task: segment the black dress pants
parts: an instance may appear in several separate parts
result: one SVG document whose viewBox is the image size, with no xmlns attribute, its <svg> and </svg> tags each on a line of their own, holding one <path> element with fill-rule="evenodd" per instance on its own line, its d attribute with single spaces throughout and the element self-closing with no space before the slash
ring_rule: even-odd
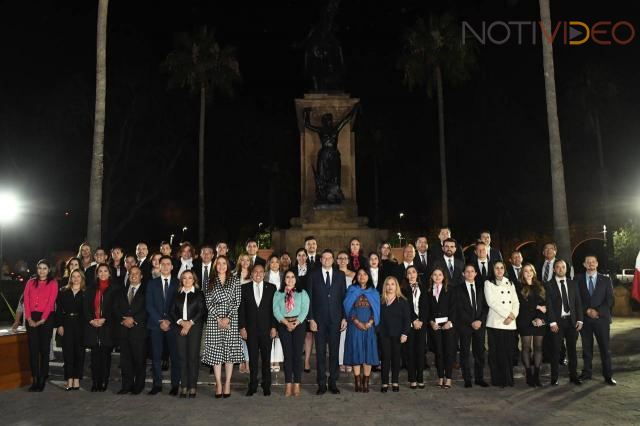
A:
<svg viewBox="0 0 640 426">
<path fill-rule="evenodd" d="M 67 380 L 74 378 L 80 379 L 83 374 L 85 351 L 83 344 L 83 325 L 78 316 L 77 319 L 70 318 L 65 320 L 63 324 L 64 329 L 64 333 L 62 337 L 62 348 L 64 364 L 64 378 Z"/>
<path fill-rule="evenodd" d="M 479 329 L 470 331 L 466 330 L 462 331 L 459 330 L 461 349 L 461 356 L 460 361 L 463 378 L 465 382 L 469 382 L 472 380 L 469 359 L 472 352 L 473 356 L 474 376 L 475 381 L 479 381 L 483 380 L 483 376 L 485 349 L 485 327 L 480 327 Z"/>
<path fill-rule="evenodd" d="M 435 349 L 437 373 L 439 378 L 452 378 L 452 367 L 456 352 L 455 332 L 453 328 L 446 330 L 442 329 L 434 330 L 433 336 Z"/>
<path fill-rule="evenodd" d="M 271 367 L 270 362 L 271 356 L 272 340 L 270 336 L 269 331 L 265 332 L 255 331 L 252 332 L 248 330 L 247 345 L 249 357 L 250 373 L 250 378 L 249 389 L 255 391 L 258 385 L 258 365 L 261 365 L 262 375 L 262 385 L 263 389 L 270 389 L 271 383 Z M 257 363 L 260 357 L 261 364 Z"/>
<path fill-rule="evenodd" d="M 120 339 L 119 343 L 120 347 L 120 362 L 122 377 L 122 388 L 137 393 L 142 391 L 145 387 L 146 371 L 146 357 L 147 351 L 146 344 L 147 342 L 146 333 L 136 333 L 139 335 L 133 335 L 132 330 L 128 330 L 128 334 L 126 338 Z"/>
<path fill-rule="evenodd" d="M 284 360 L 285 383 L 301 383 L 302 365 L 302 353 L 306 332 L 306 328 L 304 324 L 298 326 L 290 333 L 284 324 L 278 324 L 278 333 L 283 350 Z"/>
<path fill-rule="evenodd" d="M 384 386 L 389 384 L 389 373 L 391 369 L 391 383 L 398 383 L 399 379 L 399 375 L 401 358 L 401 346 L 400 337 L 381 336 L 382 362 L 382 369 L 381 382 Z"/>
<path fill-rule="evenodd" d="M 570 378 L 577 378 L 577 354 L 576 350 L 577 336 L 578 333 L 576 329 L 572 324 L 570 318 L 561 319 L 557 322 L 558 332 L 556 333 L 551 332 L 552 349 L 551 356 L 551 380 L 552 382 L 558 379 L 559 362 L 561 358 L 561 348 L 566 339 L 566 350 L 568 357 L 568 365 Z"/>
<path fill-rule="evenodd" d="M 189 332 L 186 336 L 182 336 L 178 327 L 177 336 L 177 348 L 181 364 L 181 378 L 180 383 L 183 388 L 191 389 L 195 389 L 197 385 L 198 376 L 200 364 L 200 348 L 202 332 L 202 325 L 198 324 L 192 326 Z"/>
<path fill-rule="evenodd" d="M 49 369 L 49 360 L 51 340 L 52 336 L 53 322 L 51 314 L 44 323 L 36 327 L 32 327 L 27 324 L 28 343 L 30 354 L 30 364 L 32 375 L 36 380 L 44 380 L 48 377 Z M 32 320 L 37 321 L 42 317 L 40 313 L 32 312 Z"/>
<path fill-rule="evenodd" d="M 93 383 L 99 386 L 105 386 L 108 384 L 109 376 L 109 371 L 111 363 L 111 358 L 112 346 L 92 346 L 91 349 L 91 361 L 90 361 L 92 373 L 92 379 Z"/>
<path fill-rule="evenodd" d="M 426 331 L 427 323 L 424 323 L 423 327 L 419 330 L 411 328 L 406 342 L 403 346 L 408 374 L 408 381 L 423 383 L 424 381 L 425 356 L 426 340 Z"/>
<path fill-rule="evenodd" d="M 610 336 L 610 325 L 609 320 L 605 318 L 593 319 L 586 317 L 584 321 L 581 331 L 583 354 L 583 374 L 588 377 L 592 377 L 593 342 L 594 334 L 598 345 L 602 364 L 602 374 L 605 379 L 612 378 L 612 369 L 611 356 L 609 344 Z"/>
</svg>

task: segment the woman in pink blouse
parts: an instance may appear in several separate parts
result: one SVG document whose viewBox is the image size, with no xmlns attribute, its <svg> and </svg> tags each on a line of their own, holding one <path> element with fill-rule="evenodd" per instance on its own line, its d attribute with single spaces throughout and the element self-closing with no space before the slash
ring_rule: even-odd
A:
<svg viewBox="0 0 640 426">
<path fill-rule="evenodd" d="M 39 392 L 43 391 L 49 368 L 49 357 L 56 299 L 58 292 L 58 285 L 51 273 L 49 261 L 43 259 L 37 262 L 37 274 L 26 282 L 24 293 L 24 311 L 27 324 L 28 339 L 30 354 L 30 362 L 32 374 L 32 385 L 29 389 L 30 392 Z"/>
</svg>

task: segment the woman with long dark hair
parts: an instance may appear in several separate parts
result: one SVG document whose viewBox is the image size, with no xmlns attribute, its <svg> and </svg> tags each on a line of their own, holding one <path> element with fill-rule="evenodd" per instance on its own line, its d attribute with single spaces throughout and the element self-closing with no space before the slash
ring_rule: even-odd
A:
<svg viewBox="0 0 640 426">
<path fill-rule="evenodd" d="M 544 285 L 538 280 L 534 266 L 526 262 L 522 267 L 522 285 L 518 293 L 520 307 L 516 322 L 521 341 L 521 356 L 526 376 L 526 383 L 532 387 L 542 387 L 539 376 L 543 355 L 543 339 L 548 330 L 546 312 L 546 294 Z M 533 346 L 533 367 L 532 364 L 532 344 Z"/>
<path fill-rule="evenodd" d="M 351 271 L 355 272 L 361 267 L 368 268 L 368 260 L 363 254 L 362 246 L 360 240 L 356 237 L 350 239 L 348 250 L 348 263 L 347 268 Z"/>
<path fill-rule="evenodd" d="M 113 311 L 115 290 L 111 282 L 111 274 L 109 266 L 105 263 L 100 263 L 96 269 L 96 285 L 88 288 L 85 293 L 83 310 L 85 325 L 84 339 L 85 343 L 91 350 L 92 387 L 90 392 L 102 392 L 107 389 L 110 374 L 111 362 L 111 353 L 113 346 L 112 330 L 113 326 Z"/>
<path fill-rule="evenodd" d="M 369 383 L 372 366 L 379 364 L 378 347 L 375 329 L 380 320 L 380 297 L 371 280 L 367 269 L 361 267 L 357 270 L 354 284 L 347 291 L 343 304 L 344 311 L 347 319 L 347 325 L 344 356 L 344 364 L 353 367 L 355 386 L 355 392 L 369 392 Z"/>
<path fill-rule="evenodd" d="M 429 319 L 433 332 L 438 380 L 438 386 L 444 389 L 449 389 L 452 385 L 452 368 L 456 350 L 455 333 L 453 329 L 453 320 L 455 317 L 455 294 L 449 286 L 448 280 L 444 270 L 438 266 L 433 269 L 430 278 L 430 284 L 427 291 L 429 295 Z"/>
<path fill-rule="evenodd" d="M 284 355 L 285 391 L 285 396 L 299 396 L 302 370 L 302 352 L 306 331 L 306 319 L 309 308 L 309 298 L 307 292 L 299 285 L 295 272 L 289 269 L 284 276 L 284 282 L 279 291 L 275 293 L 273 300 L 273 313 L 278 323 L 278 331 Z"/>
<path fill-rule="evenodd" d="M 406 344 L 404 346 L 405 357 L 407 366 L 409 384 L 411 389 L 421 388 L 425 388 L 424 379 L 426 339 L 426 332 L 428 328 L 428 323 L 430 319 L 429 310 L 429 293 L 427 287 L 419 279 L 419 274 L 417 268 L 412 265 L 407 268 L 405 275 L 405 280 L 402 286 L 402 292 L 409 302 L 410 307 L 411 325 Z"/>
<path fill-rule="evenodd" d="M 32 377 L 32 385 L 29 389 L 30 392 L 40 392 L 44 389 L 49 370 L 49 362 L 51 338 L 53 330 L 55 305 L 58 294 L 58 285 L 51 272 L 49 260 L 41 259 L 37 264 L 37 274 L 26 282 L 23 299 L 24 305 L 24 313 L 27 323 L 27 329 Z"/>
<path fill-rule="evenodd" d="M 490 369 L 492 385 L 502 387 L 513 386 L 513 351 L 516 329 L 516 319 L 519 313 L 519 301 L 516 287 L 505 275 L 505 265 L 501 260 L 494 263 L 494 279 L 485 281 L 484 286 L 484 293 L 486 302 L 489 308 L 486 324 L 488 338 L 489 354 L 488 358 Z"/>
<path fill-rule="evenodd" d="M 62 337 L 62 348 L 64 364 L 64 376 L 67 383 L 65 387 L 66 391 L 79 390 L 84 366 L 84 356 L 85 352 L 83 338 L 84 325 L 83 318 L 83 312 L 84 294 L 86 289 L 86 285 L 84 273 L 78 267 L 70 272 L 67 285 L 60 290 L 57 300 L 56 318 L 57 322 L 57 333 Z"/>
</svg>

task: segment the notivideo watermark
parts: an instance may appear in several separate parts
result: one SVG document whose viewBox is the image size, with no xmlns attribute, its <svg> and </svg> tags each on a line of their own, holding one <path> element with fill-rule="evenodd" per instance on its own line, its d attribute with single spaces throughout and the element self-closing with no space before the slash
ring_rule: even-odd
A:
<svg viewBox="0 0 640 426">
<path fill-rule="evenodd" d="M 467 21 L 462 21 L 462 44 L 474 39 L 482 45 L 490 44 L 501 45 L 509 43 L 526 44 L 536 44 L 540 35 L 542 40 L 552 44 L 556 42 L 571 46 L 582 45 L 589 43 L 605 46 L 614 45 L 627 45 L 635 39 L 636 31 L 634 25 L 628 21 L 600 21 L 590 24 L 583 21 L 571 20 L 573 21 L 558 21 L 549 29 L 540 21 L 483 21 L 478 25 L 473 26 Z"/>
</svg>

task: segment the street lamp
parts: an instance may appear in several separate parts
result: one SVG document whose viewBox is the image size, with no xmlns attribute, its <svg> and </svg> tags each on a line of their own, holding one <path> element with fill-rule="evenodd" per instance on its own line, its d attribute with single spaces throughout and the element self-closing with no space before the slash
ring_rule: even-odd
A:
<svg viewBox="0 0 640 426">
<path fill-rule="evenodd" d="M 0 195 L 0 268 L 2 265 L 4 260 L 3 253 L 3 233 L 5 224 L 8 224 L 14 221 L 18 216 L 20 208 L 17 196 L 10 192 L 1 192 Z"/>
</svg>

